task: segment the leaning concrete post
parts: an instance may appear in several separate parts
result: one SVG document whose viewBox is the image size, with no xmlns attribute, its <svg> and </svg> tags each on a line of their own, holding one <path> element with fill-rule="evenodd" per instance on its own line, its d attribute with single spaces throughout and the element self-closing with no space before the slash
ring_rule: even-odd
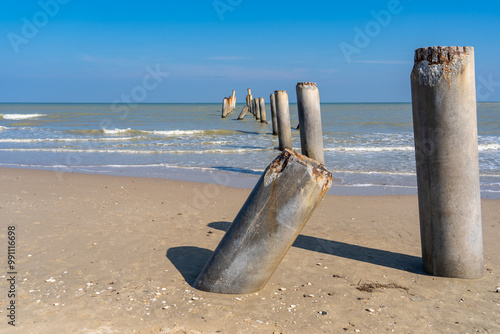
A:
<svg viewBox="0 0 500 334">
<path fill-rule="evenodd" d="M 246 114 L 249 110 L 249 107 L 248 106 L 244 106 L 238 118 L 238 120 L 243 120 Z"/>
<path fill-rule="evenodd" d="M 423 266 L 425 271 L 433 275 L 458 278 L 480 278 L 483 274 L 483 249 L 479 176 L 474 57 L 474 49 L 470 47 L 431 47 L 416 50 L 414 67 L 411 76 L 414 132 L 420 222 Z"/>
<path fill-rule="evenodd" d="M 300 129 L 301 147 L 302 154 L 323 164 L 324 164 L 324 157 L 321 118 L 320 103 L 319 92 L 316 83 L 303 82 L 305 83 L 298 83 L 296 87 L 297 97 L 297 103 L 299 118 Z"/>
<path fill-rule="evenodd" d="M 229 112 L 229 100 L 228 98 L 224 98 L 223 100 L 222 111 L 222 118 L 226 118 Z"/>
<path fill-rule="evenodd" d="M 276 103 L 275 94 L 273 93 L 274 94 L 270 94 L 270 103 L 271 111 L 272 125 L 273 135 L 278 135 L 278 127 L 277 120 L 276 107 Z"/>
<path fill-rule="evenodd" d="M 266 169 L 225 235 L 194 283 L 195 288 L 216 293 L 241 294 L 255 292 L 263 288 L 332 184 L 332 175 L 320 164 L 291 150 L 285 150 Z"/>
<path fill-rule="evenodd" d="M 276 110 L 278 126 L 279 146 L 279 150 L 292 149 L 292 139 L 290 123 L 289 108 L 289 102 L 287 92 L 283 90 L 275 91 L 276 101 Z"/>
<path fill-rule="evenodd" d="M 267 123 L 267 120 L 265 106 L 265 101 L 263 97 L 259 98 L 259 107 L 260 113 L 261 123 Z"/>
<path fill-rule="evenodd" d="M 260 103 L 258 98 L 256 98 L 254 99 L 256 114 L 256 120 L 260 120 Z"/>
</svg>

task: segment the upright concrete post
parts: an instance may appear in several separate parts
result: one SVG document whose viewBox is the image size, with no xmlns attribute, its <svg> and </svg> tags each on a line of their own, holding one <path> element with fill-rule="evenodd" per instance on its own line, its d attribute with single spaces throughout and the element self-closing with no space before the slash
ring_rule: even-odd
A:
<svg viewBox="0 0 500 334">
<path fill-rule="evenodd" d="M 275 91 L 276 103 L 276 110 L 278 126 L 279 146 L 279 150 L 292 149 L 292 139 L 290 122 L 289 109 L 289 102 L 287 93 L 284 89 Z"/>
<path fill-rule="evenodd" d="M 251 90 L 249 87 L 247 90 L 247 97 L 246 102 L 247 100 L 247 105 L 248 107 L 252 98 Z"/>
<path fill-rule="evenodd" d="M 323 133 L 321 127 L 321 111 L 318 88 L 314 82 L 299 82 L 297 85 L 297 106 L 299 113 L 300 137 L 300 143 L 302 154 L 323 164 L 325 163 L 325 157 L 323 151 Z"/>
<path fill-rule="evenodd" d="M 222 118 L 226 118 L 229 112 L 229 100 L 228 98 L 224 98 L 223 100 L 222 109 Z"/>
<path fill-rule="evenodd" d="M 223 238 L 194 283 L 194 288 L 217 293 L 236 294 L 253 293 L 263 288 L 332 184 L 332 175 L 320 164 L 291 150 L 285 150 L 270 164 L 264 172 Z"/>
<path fill-rule="evenodd" d="M 252 107 L 252 103 L 253 97 L 252 99 L 251 89 L 247 89 L 248 95 L 247 94 L 249 103 L 250 111 L 253 115 L 254 113 L 254 111 Z"/>
<path fill-rule="evenodd" d="M 324 157 L 321 118 L 320 103 L 319 92 L 316 83 L 303 82 L 296 85 L 297 101 L 300 128 L 301 148 L 302 153 L 312 159 L 324 164 Z"/>
<path fill-rule="evenodd" d="M 271 94 L 270 95 L 270 105 L 271 109 L 272 127 L 273 135 L 278 135 L 278 127 L 276 109 L 276 102 L 275 93 Z"/>
<path fill-rule="evenodd" d="M 423 266 L 425 271 L 432 275 L 459 278 L 480 278 L 483 274 L 483 250 L 478 155 L 474 54 L 473 47 L 431 47 L 415 50 L 415 63 L 411 76 L 413 116 L 416 163 Z"/>
<path fill-rule="evenodd" d="M 259 100 L 259 107 L 260 113 L 261 123 L 267 123 L 267 120 L 265 106 L 265 102 L 264 98 L 260 97 Z"/>
<path fill-rule="evenodd" d="M 260 120 L 261 116 L 260 115 L 260 102 L 258 98 L 256 98 L 254 99 L 256 114 L 256 120 Z"/>
<path fill-rule="evenodd" d="M 232 100 L 233 98 L 232 103 L 233 103 L 232 106 L 233 112 L 236 108 L 236 98 L 235 94 L 236 92 L 234 89 L 232 92 Z"/>
</svg>

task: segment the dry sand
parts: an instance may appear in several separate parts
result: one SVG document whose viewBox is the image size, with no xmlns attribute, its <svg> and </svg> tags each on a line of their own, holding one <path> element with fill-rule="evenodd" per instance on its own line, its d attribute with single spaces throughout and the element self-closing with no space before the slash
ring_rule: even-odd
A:
<svg viewBox="0 0 500 334">
<path fill-rule="evenodd" d="M 0 286 L 0 333 L 346 333 L 500 333 L 500 294 L 494 291 L 500 284 L 500 200 L 482 200 L 485 258 L 484 278 L 476 280 L 449 279 L 429 276 L 422 272 L 416 196 L 326 196 L 264 289 L 251 295 L 219 295 L 195 290 L 191 285 L 251 190 L 230 188 L 214 185 L 157 179 L 118 177 L 16 169 L 0 169 L 1 188 L 0 197 L 2 279 Z M 16 226 L 16 328 L 8 325 L 8 307 L 7 226 Z"/>
</svg>

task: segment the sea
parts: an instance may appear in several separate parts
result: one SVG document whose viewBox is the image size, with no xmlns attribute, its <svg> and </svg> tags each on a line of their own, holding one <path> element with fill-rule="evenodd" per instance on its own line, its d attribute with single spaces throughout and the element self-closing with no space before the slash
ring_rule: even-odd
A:
<svg viewBox="0 0 500 334">
<path fill-rule="evenodd" d="M 0 167 L 6 167 L 54 170 L 58 174 L 72 172 L 134 176 L 218 183 L 239 187 L 252 188 L 266 167 L 278 154 L 278 138 L 272 134 L 272 125 L 258 122 L 250 113 L 242 120 L 236 120 L 244 104 L 236 104 L 236 110 L 226 118 L 221 118 L 221 103 L 180 104 L 9 104 L 0 104 Z M 371 104 L 322 103 L 321 108 L 325 158 L 325 164 L 336 179 L 330 193 L 354 195 L 417 194 L 412 119 L 411 103 L 379 103 Z M 477 103 L 479 158 L 481 193 L 483 198 L 500 198 L 500 103 Z M 290 104 L 290 111 L 294 149 L 300 152 L 300 135 L 295 128 L 298 124 L 297 104 Z M 266 110 L 270 121 L 270 107 L 267 103 Z"/>
</svg>

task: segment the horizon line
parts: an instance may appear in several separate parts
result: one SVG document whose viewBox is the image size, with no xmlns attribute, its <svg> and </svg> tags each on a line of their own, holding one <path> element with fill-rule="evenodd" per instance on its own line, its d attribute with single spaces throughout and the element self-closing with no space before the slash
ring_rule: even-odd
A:
<svg viewBox="0 0 500 334">
<path fill-rule="evenodd" d="M 0 104 L 107 104 L 126 105 L 130 103 L 98 102 L 0 102 Z M 411 101 L 387 102 L 335 102 L 327 101 L 325 102 L 319 102 L 322 104 L 411 104 Z M 223 104 L 220 102 L 143 102 L 139 103 L 132 103 L 137 105 L 160 104 Z M 500 103 L 500 101 L 476 101 L 476 103 Z M 235 103 L 241 105 L 247 104 L 244 102 Z M 291 104 L 296 104 L 296 101 L 292 101 Z M 266 104 L 270 104 L 267 101 Z"/>
</svg>

